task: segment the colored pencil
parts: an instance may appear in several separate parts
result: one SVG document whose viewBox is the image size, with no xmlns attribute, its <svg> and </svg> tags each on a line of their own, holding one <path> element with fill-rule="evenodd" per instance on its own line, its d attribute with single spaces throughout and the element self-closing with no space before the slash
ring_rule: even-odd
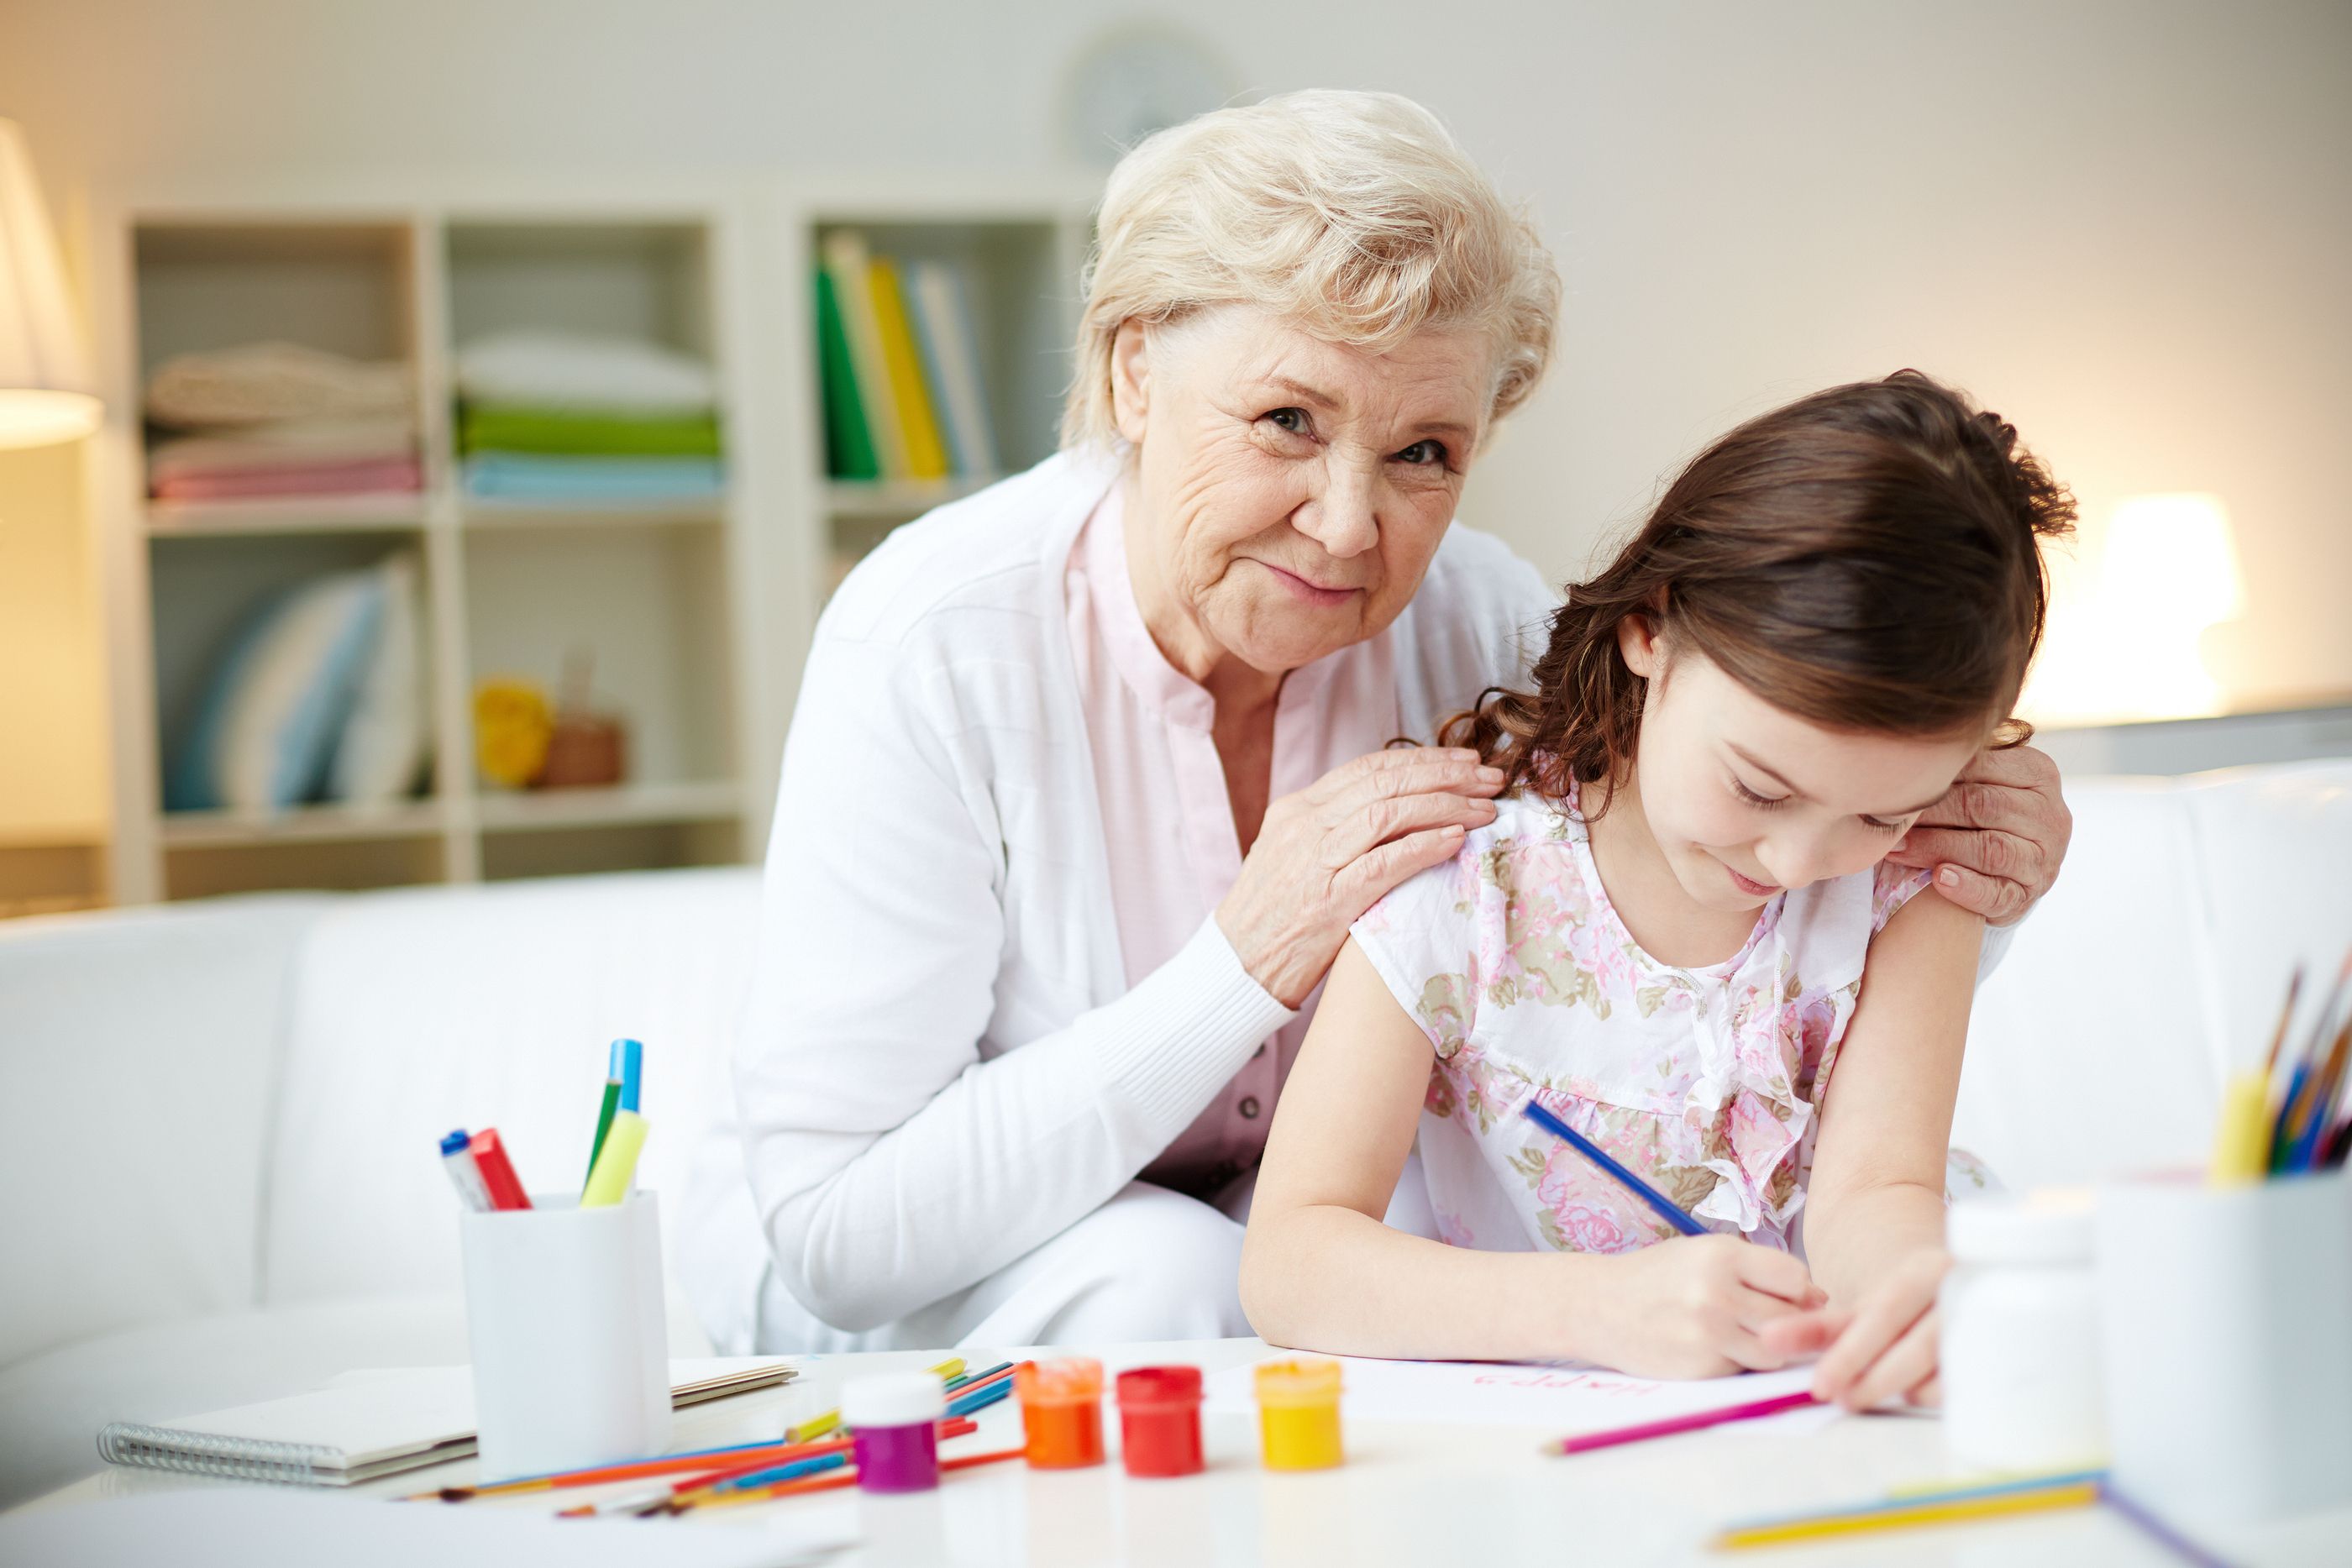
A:
<svg viewBox="0 0 2352 1568">
<path fill-rule="evenodd" d="M 2291 1172 L 2317 1169 L 2317 1156 L 2334 1121 L 2338 1092 L 2346 1068 L 2347 1051 L 2352 1051 L 2352 1021 L 2348 1021 L 2328 1051 L 2326 1060 L 2313 1078 L 2308 1103 L 2301 1118 L 2292 1147 L 2287 1152 L 2285 1168 Z"/>
<path fill-rule="evenodd" d="M 947 1407 L 950 1417 L 966 1416 L 1001 1401 L 1013 1392 L 1013 1383 L 1009 1375 L 950 1401 Z"/>
<path fill-rule="evenodd" d="M 782 1439 L 787 1443 L 810 1441 L 834 1431 L 841 1426 L 838 1407 L 824 1411 L 808 1420 L 785 1428 Z M 964 1358 L 955 1357 L 926 1369 L 947 1380 L 959 1377 L 966 1364 Z"/>
<path fill-rule="evenodd" d="M 851 1439 L 844 1438 L 808 1446 L 808 1454 L 779 1467 L 767 1458 L 749 1465 L 691 1474 L 664 1489 L 595 1503 L 583 1504 L 558 1513 L 557 1517 L 584 1517 L 644 1514 L 666 1510 L 675 1499 L 707 1490 L 720 1490 L 730 1482 L 769 1469 L 791 1469 L 797 1473 L 811 1473 L 850 1462 Z M 977 1430 L 976 1421 L 950 1419 L 939 1423 L 938 1437 L 941 1442 Z"/>
<path fill-rule="evenodd" d="M 2004 1488 L 1974 1489 L 1966 1492 L 1862 1506 L 1834 1512 L 1731 1526 L 1717 1533 L 1712 1544 L 1719 1549 L 1733 1550 L 1796 1541 L 1870 1532 L 2091 1505 L 2099 1500 L 2099 1482 L 2095 1477 L 2059 1483 L 2044 1482 Z"/>
<path fill-rule="evenodd" d="M 773 1486 L 700 1498 L 690 1502 L 681 1501 L 672 1511 L 684 1511 L 688 1508 L 728 1507 L 769 1500 L 806 1492 L 834 1490 L 856 1484 L 856 1475 L 853 1469 L 781 1482 Z M 940 1458 L 940 1469 L 945 1473 L 1026 1457 L 1024 1447 Z"/>
<path fill-rule="evenodd" d="M 1642 1179 L 1532 1099 L 1522 1109 L 1526 1117 L 1570 1145 L 1659 1214 L 1670 1226 L 1685 1235 L 1696 1236 L 1708 1234 L 1702 1225 Z"/>
<path fill-rule="evenodd" d="M 2264 1073 L 2266 1079 L 2275 1074 L 2284 1043 L 2289 1032 L 2304 977 L 2304 966 L 2299 962 L 2292 972 L 2284 1003 L 2267 1054 Z"/>
<path fill-rule="evenodd" d="M 763 1459 L 688 1478 L 671 1486 L 673 1495 L 701 1490 L 730 1490 L 750 1482 L 752 1478 L 781 1467 Z M 852 1448 L 853 1437 L 845 1436 L 814 1446 L 812 1453 L 783 1461 L 783 1467 L 795 1466 L 848 1452 Z M 936 1424 L 936 1439 L 942 1442 L 977 1430 L 977 1423 L 967 1418 L 948 1417 Z"/>
<path fill-rule="evenodd" d="M 1015 1364 L 1006 1361 L 977 1373 L 950 1375 L 945 1385 L 945 1391 L 951 1396 L 1011 1372 Z"/>
<path fill-rule="evenodd" d="M 2229 1564 L 2176 1530 L 2130 1497 L 2117 1490 L 2111 1480 L 2103 1479 L 2100 1484 L 2100 1501 L 2158 1544 L 2197 1568 L 2230 1568 Z"/>
<path fill-rule="evenodd" d="M 1797 1392 L 1712 1411 L 1685 1415 L 1621 1428 L 1565 1437 L 1544 1445 L 1540 1450 L 1548 1455 L 1567 1456 L 1746 1420 L 1759 1418 L 1816 1404 L 1811 1392 Z"/>
<path fill-rule="evenodd" d="M 505 1481 L 461 1488 L 453 1487 L 411 1495 L 405 1500 L 466 1501 L 473 1498 L 596 1485 L 657 1475 L 738 1469 L 751 1463 L 775 1463 L 847 1445 L 845 1439 L 834 1444 L 786 1443 L 756 1443 L 656 1457 L 642 1460 L 513 1479 Z"/>
<path fill-rule="evenodd" d="M 608 1079 L 604 1084 L 598 1120 L 592 1145 L 592 1155 L 587 1176 L 593 1176 L 596 1160 L 602 1154 L 618 1103 L 621 1086 L 617 1080 Z M 583 1188 L 587 1178 L 583 1176 Z"/>
</svg>

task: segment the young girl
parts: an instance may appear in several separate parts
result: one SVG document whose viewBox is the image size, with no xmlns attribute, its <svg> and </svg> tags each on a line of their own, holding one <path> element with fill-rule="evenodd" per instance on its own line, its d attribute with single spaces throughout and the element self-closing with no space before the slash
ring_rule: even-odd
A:
<svg viewBox="0 0 2352 1568">
<path fill-rule="evenodd" d="M 2038 541 L 2069 529 L 2073 504 L 1998 417 L 1908 371 L 1815 394 L 1737 428 L 1690 464 L 1607 571 L 1570 590 L 1528 693 L 1490 693 L 1444 735 L 1507 771 L 1512 789 L 1453 860 L 1400 886 L 1353 925 L 1278 1106 L 1249 1222 L 1240 1285 L 1249 1318 L 1269 1342 L 1329 1352 L 1418 1358 L 1580 1359 L 1642 1375 L 1685 1377 L 1775 1366 L 1824 1348 L 1815 1391 L 1855 1406 L 1932 1397 L 1948 1139 L 1980 938 L 1979 918 L 1922 891 L 1928 875 L 1880 862 L 2006 719 L 2042 628 L 2046 590 Z M 1520 1112 L 1531 1098 L 1593 1140 L 1714 1232 L 1687 1239 Z M 1381 1218 L 1417 1137 L 1442 1244 L 1384 1227 Z"/>
</svg>

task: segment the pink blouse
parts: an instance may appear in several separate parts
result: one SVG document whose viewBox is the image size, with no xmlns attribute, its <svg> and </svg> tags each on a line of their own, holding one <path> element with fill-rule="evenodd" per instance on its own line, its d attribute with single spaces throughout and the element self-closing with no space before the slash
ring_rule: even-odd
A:
<svg viewBox="0 0 2352 1568">
<path fill-rule="evenodd" d="M 1066 568 L 1066 604 L 1101 809 L 1114 907 L 1127 979 L 1135 985 L 1172 957 L 1216 907 L 1240 873 L 1242 853 L 1213 728 L 1215 704 L 1208 692 L 1169 664 L 1143 623 L 1129 575 L 1121 486 L 1114 485 L 1082 529 Z M 1401 728 L 1392 645 L 1388 631 L 1288 674 L 1281 686 L 1275 723 L 1269 800 L 1302 789 L 1333 768 L 1387 744 Z M 1142 1173 L 1145 1178 L 1210 1198 L 1259 1162 L 1276 1096 L 1313 1015 L 1312 994 L 1294 1019 L 1265 1042 L 1203 1113 Z"/>
</svg>

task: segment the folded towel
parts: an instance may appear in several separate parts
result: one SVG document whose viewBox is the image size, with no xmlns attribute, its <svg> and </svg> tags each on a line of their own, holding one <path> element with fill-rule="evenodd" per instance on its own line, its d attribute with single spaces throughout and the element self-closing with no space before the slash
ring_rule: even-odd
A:
<svg viewBox="0 0 2352 1568">
<path fill-rule="evenodd" d="M 600 411 L 520 406 L 467 404 L 458 414 L 460 450 L 593 455 L 718 456 L 721 449 L 718 420 L 710 413 L 648 413 L 637 411 Z"/>
<path fill-rule="evenodd" d="M 724 490 L 724 468 L 719 461 L 703 458 L 546 456 L 488 452 L 468 458 L 464 465 L 466 488 L 481 497 L 551 501 L 614 501 L 689 499 L 715 497 Z"/>
<path fill-rule="evenodd" d="M 362 493 L 417 491 L 423 486 L 420 464 L 412 456 L 392 460 L 319 464 L 289 464 L 244 469 L 221 469 L 180 474 L 152 481 L 151 491 L 156 498 L 171 500 L 224 499 L 286 496 L 329 496 Z"/>
<path fill-rule="evenodd" d="M 559 408 L 616 409 L 636 413 L 707 412 L 716 405 L 716 389 L 711 371 L 704 361 L 648 342 L 619 338 L 519 330 L 488 335 L 459 347 L 456 361 L 456 384 L 467 402 Z"/>
<path fill-rule="evenodd" d="M 148 474 L 152 482 L 193 474 L 295 465 L 333 464 L 414 458 L 417 436 L 413 420 L 394 415 L 353 419 L 295 419 L 234 427 L 231 434 L 177 437 L 158 442 L 148 453 Z"/>
<path fill-rule="evenodd" d="M 158 424 L 189 429 L 244 425 L 306 417 L 408 416 L 414 402 L 410 368 L 401 361 L 367 362 L 292 343 L 272 341 L 176 356 L 156 369 L 145 392 L 145 417 Z"/>
</svg>

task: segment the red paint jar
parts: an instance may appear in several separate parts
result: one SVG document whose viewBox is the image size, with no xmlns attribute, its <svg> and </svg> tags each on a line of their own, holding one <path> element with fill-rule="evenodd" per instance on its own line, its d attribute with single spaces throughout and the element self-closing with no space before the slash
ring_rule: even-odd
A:
<svg viewBox="0 0 2352 1568">
<path fill-rule="evenodd" d="M 1101 1427 L 1102 1368 L 1100 1362 L 1084 1357 L 1022 1364 L 1014 1372 L 1015 1391 L 1022 1406 L 1027 1462 L 1033 1469 L 1086 1468 L 1102 1463 L 1104 1456 Z"/>
<path fill-rule="evenodd" d="M 1116 1379 L 1125 1469 L 1134 1477 L 1175 1477 L 1200 1473 L 1204 1468 L 1200 1413 L 1202 1396 L 1202 1376 L 1198 1367 L 1160 1366 L 1131 1369 Z"/>
</svg>

